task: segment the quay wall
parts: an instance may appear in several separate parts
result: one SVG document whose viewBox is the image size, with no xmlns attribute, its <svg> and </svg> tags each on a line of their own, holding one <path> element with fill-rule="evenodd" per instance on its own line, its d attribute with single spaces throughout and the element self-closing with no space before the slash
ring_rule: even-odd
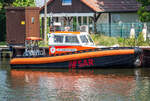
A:
<svg viewBox="0 0 150 101">
<path fill-rule="evenodd" d="M 12 56 L 12 52 L 10 51 L 8 46 L 0 46 L 0 58 L 11 58 Z"/>
</svg>

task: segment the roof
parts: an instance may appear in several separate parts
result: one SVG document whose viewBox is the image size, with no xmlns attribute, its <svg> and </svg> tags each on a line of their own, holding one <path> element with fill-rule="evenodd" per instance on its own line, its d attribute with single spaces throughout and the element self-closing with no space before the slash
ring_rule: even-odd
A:
<svg viewBox="0 0 150 101">
<path fill-rule="evenodd" d="M 137 11 L 140 5 L 136 0 L 81 0 L 81 1 L 91 8 L 97 12 L 113 12 L 128 11 Z"/>
<path fill-rule="evenodd" d="M 81 2 L 82 2 L 96 12 L 126 12 L 137 11 L 140 5 L 136 0 L 81 0 Z M 47 4 L 48 5 L 53 1 L 55 0 L 49 0 Z M 41 10 L 45 7 L 44 6 L 40 8 L 42 9 Z"/>
</svg>

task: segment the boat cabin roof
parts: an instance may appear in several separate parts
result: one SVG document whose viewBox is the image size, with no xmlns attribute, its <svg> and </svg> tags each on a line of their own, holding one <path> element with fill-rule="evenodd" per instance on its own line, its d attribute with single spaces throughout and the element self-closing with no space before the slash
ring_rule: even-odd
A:
<svg viewBox="0 0 150 101">
<path fill-rule="evenodd" d="M 77 32 L 67 31 L 57 31 L 55 32 L 50 32 L 52 35 L 52 33 L 55 34 L 81 34 L 81 32 Z"/>
</svg>

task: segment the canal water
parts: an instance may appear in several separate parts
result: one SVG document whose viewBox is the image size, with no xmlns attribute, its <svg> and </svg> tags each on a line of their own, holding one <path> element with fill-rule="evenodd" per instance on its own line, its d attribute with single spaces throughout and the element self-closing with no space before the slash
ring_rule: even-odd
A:
<svg viewBox="0 0 150 101">
<path fill-rule="evenodd" d="M 39 70 L 11 70 L 9 64 L 9 60 L 7 59 L 2 59 L 0 62 L 0 101 L 150 101 L 150 68 L 131 68 L 133 69 L 126 68 L 122 69 L 120 68 L 110 69 L 112 68 L 106 69 L 84 70 L 73 70 L 61 69 Z"/>
</svg>

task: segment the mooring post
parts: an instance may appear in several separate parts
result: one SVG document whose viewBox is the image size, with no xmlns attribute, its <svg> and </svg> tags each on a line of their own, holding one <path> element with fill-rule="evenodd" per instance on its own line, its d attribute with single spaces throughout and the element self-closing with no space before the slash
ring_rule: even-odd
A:
<svg viewBox="0 0 150 101">
<path fill-rule="evenodd" d="M 2 49 L 0 47 L 0 66 L 1 64 L 1 53 Z"/>
</svg>

